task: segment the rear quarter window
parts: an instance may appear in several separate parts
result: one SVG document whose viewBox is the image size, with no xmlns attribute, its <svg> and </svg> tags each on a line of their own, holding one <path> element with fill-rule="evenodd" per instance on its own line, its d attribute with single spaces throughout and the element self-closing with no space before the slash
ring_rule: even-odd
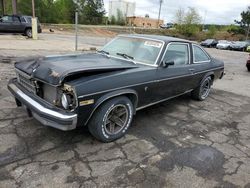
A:
<svg viewBox="0 0 250 188">
<path fill-rule="evenodd" d="M 209 62 L 210 60 L 210 58 L 204 50 L 200 47 L 196 45 L 193 45 L 193 51 L 194 63 L 198 63 Z"/>
</svg>

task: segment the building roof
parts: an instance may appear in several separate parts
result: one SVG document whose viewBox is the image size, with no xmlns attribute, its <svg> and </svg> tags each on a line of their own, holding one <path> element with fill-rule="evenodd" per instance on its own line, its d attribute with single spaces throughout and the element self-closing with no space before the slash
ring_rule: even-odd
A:
<svg viewBox="0 0 250 188">
<path fill-rule="evenodd" d="M 175 42 L 173 41 L 178 42 L 192 42 L 184 39 L 183 39 L 167 36 L 157 35 L 153 35 L 137 34 L 129 34 L 127 35 L 118 35 L 120 36 L 135 37 L 143 37 L 155 40 L 161 40 L 165 42 Z"/>
</svg>

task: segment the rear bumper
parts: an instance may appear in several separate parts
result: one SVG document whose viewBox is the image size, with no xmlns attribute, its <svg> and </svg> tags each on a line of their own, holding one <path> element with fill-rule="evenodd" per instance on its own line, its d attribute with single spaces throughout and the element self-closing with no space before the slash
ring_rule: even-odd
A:
<svg viewBox="0 0 250 188">
<path fill-rule="evenodd" d="M 37 100 L 37 96 L 21 90 L 16 80 L 17 79 L 11 79 L 8 85 L 8 88 L 18 101 L 28 109 L 30 110 L 34 118 L 36 119 L 44 125 L 47 126 L 53 127 L 64 131 L 71 130 L 75 129 L 77 125 L 77 114 L 73 113 L 69 113 L 55 107 L 51 105 L 46 103 L 40 99 L 41 100 Z"/>
</svg>

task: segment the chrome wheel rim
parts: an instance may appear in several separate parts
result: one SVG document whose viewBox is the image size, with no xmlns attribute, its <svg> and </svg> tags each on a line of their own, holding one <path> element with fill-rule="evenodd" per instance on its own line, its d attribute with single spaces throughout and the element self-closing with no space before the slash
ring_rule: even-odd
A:
<svg viewBox="0 0 250 188">
<path fill-rule="evenodd" d="M 208 79 L 206 80 L 205 81 L 202 85 L 201 88 L 201 98 L 203 99 L 207 98 L 210 92 L 211 87 L 210 82 L 210 80 Z"/>
<path fill-rule="evenodd" d="M 109 112 L 106 117 L 104 123 L 104 128 L 107 134 L 113 135 L 117 134 L 123 130 L 123 129 L 126 125 L 128 121 L 129 114 L 128 110 L 125 105 L 117 105 L 113 107 L 109 110 Z"/>
<path fill-rule="evenodd" d="M 27 31 L 27 36 L 30 37 L 32 37 L 32 31 L 30 30 Z"/>
</svg>

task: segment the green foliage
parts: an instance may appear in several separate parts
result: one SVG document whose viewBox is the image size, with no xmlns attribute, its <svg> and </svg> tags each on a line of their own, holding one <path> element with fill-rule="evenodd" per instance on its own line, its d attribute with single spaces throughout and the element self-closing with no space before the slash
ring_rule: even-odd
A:
<svg viewBox="0 0 250 188">
<path fill-rule="evenodd" d="M 125 21 L 125 17 L 120 9 L 118 9 L 117 12 L 117 17 L 116 24 L 119 25 L 125 25 L 126 19 Z"/>
<path fill-rule="evenodd" d="M 114 15 L 111 16 L 111 22 L 110 20 L 111 25 L 115 25 L 116 23 L 116 19 Z"/>
<path fill-rule="evenodd" d="M 191 7 L 190 6 L 187 12 L 186 11 L 182 9 L 177 10 L 176 15 L 176 24 L 177 22 L 176 28 L 179 33 L 185 36 L 190 37 L 194 36 L 201 30 L 200 21 L 201 23 L 201 18 L 199 14 L 198 13 L 195 8 Z"/>
<path fill-rule="evenodd" d="M 242 27 L 235 25 L 231 25 L 226 27 L 225 26 L 226 31 L 234 35 L 237 34 L 244 34 L 245 32 L 243 28 L 242 30 Z"/>
<path fill-rule="evenodd" d="M 75 12 L 76 8 L 79 12 L 79 24 L 100 24 L 103 22 L 103 18 L 105 14 L 103 0 L 46 0 L 35 0 L 35 5 L 36 15 L 42 23 L 58 23 L 65 24 L 74 23 Z M 18 13 L 26 15 L 32 15 L 31 0 L 18 0 L 17 5 Z M 12 14 L 11 1 L 5 0 L 6 14 Z"/>
<path fill-rule="evenodd" d="M 247 37 L 248 39 L 249 34 L 250 30 L 249 32 L 250 24 L 250 6 L 248 6 L 246 11 L 243 11 L 241 14 L 241 20 L 239 21 L 235 20 L 236 23 L 240 25 L 240 27 L 244 30 Z"/>
<path fill-rule="evenodd" d="M 80 23 L 85 24 L 102 24 L 105 13 L 104 7 L 103 0 L 81 0 L 78 6 L 78 8 L 80 16 Z"/>
<path fill-rule="evenodd" d="M 210 25 L 212 26 L 209 26 L 207 34 L 207 38 L 213 38 L 215 35 L 218 29 L 217 29 L 215 25 Z"/>
</svg>

